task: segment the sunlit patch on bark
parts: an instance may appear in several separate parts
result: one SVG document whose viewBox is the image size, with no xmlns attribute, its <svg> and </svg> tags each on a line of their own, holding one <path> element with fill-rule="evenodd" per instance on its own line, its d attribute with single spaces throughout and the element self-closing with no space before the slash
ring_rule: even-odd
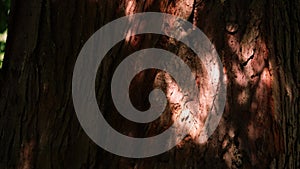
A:
<svg viewBox="0 0 300 169">
<path fill-rule="evenodd" d="M 242 155 L 239 151 L 238 147 L 237 146 L 233 144 L 230 144 L 226 147 L 228 147 L 228 149 L 226 153 L 224 154 L 223 158 L 225 161 L 225 162 L 229 168 L 234 168 L 233 165 L 238 166 L 242 165 L 242 160 L 243 156 Z"/>
<path fill-rule="evenodd" d="M 135 13 L 136 6 L 137 4 L 135 0 L 129 0 L 125 2 L 126 6 L 125 11 L 125 15 L 127 15 L 125 16 L 130 15 Z"/>
<path fill-rule="evenodd" d="M 35 140 L 33 139 L 29 140 L 31 141 L 21 144 L 22 148 L 20 152 L 20 159 L 18 169 L 29 169 L 33 168 L 34 155 L 34 151 L 36 144 Z"/>
<path fill-rule="evenodd" d="M 205 143 L 208 137 L 206 134 L 204 126 L 206 120 L 211 110 L 211 106 L 213 106 L 215 93 L 211 90 L 209 85 L 210 80 L 207 76 L 207 72 L 202 68 L 201 63 L 195 59 L 196 57 L 182 46 L 179 51 L 178 55 L 190 66 L 192 67 L 192 73 L 195 78 L 195 83 L 196 87 L 200 89 L 200 93 L 195 93 L 195 91 L 190 91 L 194 96 L 187 95 L 187 93 L 183 93 L 179 86 L 178 86 L 176 82 L 168 73 L 163 72 L 157 73 L 156 79 L 154 83 L 154 87 L 162 87 L 166 94 L 167 99 L 169 103 L 169 108 L 171 112 L 171 122 L 178 122 L 178 132 L 183 130 L 188 132 L 187 138 L 191 139 L 194 143 L 199 144 Z M 219 70 L 214 70 L 217 76 Z M 168 120 L 165 118 L 161 118 L 161 120 Z M 188 60 L 187 57 L 191 57 Z"/>
<path fill-rule="evenodd" d="M 247 103 L 250 96 L 248 95 L 250 95 L 249 90 L 246 89 L 241 92 L 239 93 L 241 94 L 239 94 L 237 99 L 239 104 L 243 105 L 243 104 Z"/>
<path fill-rule="evenodd" d="M 163 11 L 168 12 L 166 13 L 172 14 L 185 19 L 188 19 L 191 14 L 193 10 L 194 0 L 175 0 L 171 2 L 169 8 L 165 11 L 165 4 L 163 3 L 161 3 L 160 7 L 161 11 Z"/>
<path fill-rule="evenodd" d="M 123 3 L 125 3 L 125 11 L 124 11 L 126 16 L 131 15 L 135 13 L 136 13 L 137 7 L 137 2 L 134 0 L 127 0 Z M 134 29 L 137 29 L 137 24 L 135 24 L 128 32 L 126 35 L 125 40 L 128 43 L 133 43 L 130 45 L 134 46 L 137 45 L 138 41 L 135 41 L 135 36 L 132 36 L 132 35 L 136 30 Z M 129 18 L 129 22 L 130 20 L 132 18 Z"/>
<path fill-rule="evenodd" d="M 240 47 L 237 37 L 233 35 L 229 34 L 227 36 L 227 43 L 233 53 L 237 53 Z"/>
<path fill-rule="evenodd" d="M 242 164 L 239 159 L 241 151 L 247 151 L 242 153 L 243 157 L 250 160 L 251 165 L 256 166 L 266 161 L 262 158 L 265 154 L 264 150 L 271 150 L 275 153 L 280 141 L 279 134 L 276 127 L 276 117 L 274 107 L 276 107 L 272 94 L 277 94 L 271 92 L 274 84 L 272 75 L 272 71 L 276 69 L 271 63 L 269 59 L 269 50 L 260 30 L 261 21 L 257 13 L 252 11 L 250 15 L 253 15 L 244 29 L 240 27 L 236 30 L 236 26 L 227 24 L 225 28 L 227 32 L 225 36 L 225 42 L 227 43 L 225 60 L 230 59 L 226 65 L 227 74 L 229 74 L 229 85 L 235 89 L 229 94 L 237 104 L 232 104 L 230 108 L 227 110 L 229 119 L 231 115 L 233 119 L 237 121 L 231 126 L 237 130 L 233 138 L 229 137 L 230 129 L 226 128 L 226 133 L 223 139 L 222 149 L 227 152 L 223 156 L 225 162 L 229 168 L 235 168 Z M 226 125 L 231 124 L 229 120 Z M 275 140 L 270 143 L 269 140 Z M 253 9 L 258 11 L 258 8 Z M 240 22 L 235 23 L 240 25 Z M 242 30 L 246 32 L 239 32 Z"/>
</svg>

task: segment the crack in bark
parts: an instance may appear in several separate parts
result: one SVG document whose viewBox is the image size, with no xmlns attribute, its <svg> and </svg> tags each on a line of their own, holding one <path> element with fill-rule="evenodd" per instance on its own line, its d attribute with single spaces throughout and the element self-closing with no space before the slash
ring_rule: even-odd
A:
<svg viewBox="0 0 300 169">
<path fill-rule="evenodd" d="M 189 17 L 188 16 L 188 21 L 192 23 L 193 23 L 193 21 L 195 17 L 194 14 L 195 16 L 196 4 L 196 0 L 194 0 L 193 3 L 192 7 L 193 5 L 192 10 L 192 11 Z"/>
<path fill-rule="evenodd" d="M 247 60 L 248 61 L 246 61 L 242 63 L 241 62 L 241 67 L 244 67 L 248 65 L 246 64 L 250 63 L 248 62 L 254 58 L 254 54 L 250 56 Z"/>
</svg>

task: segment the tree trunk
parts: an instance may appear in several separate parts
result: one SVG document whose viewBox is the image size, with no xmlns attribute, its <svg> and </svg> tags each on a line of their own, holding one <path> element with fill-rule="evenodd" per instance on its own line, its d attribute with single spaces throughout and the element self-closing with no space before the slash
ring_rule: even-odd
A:
<svg viewBox="0 0 300 169">
<path fill-rule="evenodd" d="M 22 169 L 37 168 L 45 169 L 56 168 L 131 168 L 135 169 L 172 168 L 180 169 L 199 168 L 283 168 L 296 169 L 300 168 L 299 121 L 299 97 L 300 75 L 298 70 L 300 54 L 300 2 L 279 0 L 227 0 L 213 1 L 191 0 L 164 0 L 160 1 L 144 0 L 96 1 L 98 0 L 76 1 L 41 0 L 21 1 L 12 0 L 11 5 L 8 38 L 3 67 L 0 71 L 0 168 L 18 168 Z M 200 28 L 205 33 L 215 46 L 223 63 L 227 78 L 227 98 L 224 113 L 217 129 L 205 144 L 195 143 L 192 138 L 186 138 L 183 142 L 164 154 L 144 159 L 135 159 L 116 156 L 97 146 L 83 131 L 77 119 L 72 103 L 72 75 L 76 59 L 83 45 L 94 32 L 104 25 L 122 16 L 145 11 L 165 12 L 184 18 Z M 142 137 L 160 133 L 168 124 L 168 118 L 177 108 L 170 106 L 163 117 L 150 125 L 137 124 L 124 119 L 115 109 L 110 94 L 110 81 L 113 71 L 123 58 L 140 49 L 154 47 L 172 51 L 185 60 L 192 55 L 181 43 L 159 35 L 140 35 L 119 43 L 108 53 L 99 70 L 97 84 L 97 94 L 101 109 L 108 122 L 121 133 L 138 137 Z M 144 109 L 148 107 L 147 95 L 157 82 L 158 77 L 162 78 L 161 82 L 168 82 L 165 74 L 156 70 L 149 70 L 136 76 L 130 87 L 132 102 L 137 108 Z M 196 69 L 202 64 L 192 59 L 192 66 L 200 77 L 202 72 Z"/>
</svg>

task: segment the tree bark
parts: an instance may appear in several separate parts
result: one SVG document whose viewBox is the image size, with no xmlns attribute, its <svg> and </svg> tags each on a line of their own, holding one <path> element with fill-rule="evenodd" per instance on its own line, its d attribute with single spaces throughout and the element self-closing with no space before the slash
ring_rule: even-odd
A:
<svg viewBox="0 0 300 169">
<path fill-rule="evenodd" d="M 146 0 L 126 0 L 114 1 L 80 0 L 74 1 L 42 0 L 20 1 L 12 0 L 11 5 L 7 45 L 2 69 L 0 73 L 0 168 L 18 168 L 22 169 L 39 168 L 45 169 L 56 168 L 130 168 L 134 169 L 173 168 L 179 169 L 200 168 L 283 168 L 296 169 L 300 167 L 299 121 L 299 98 L 300 76 L 298 69 L 300 54 L 300 2 L 279 0 L 247 0 L 243 1 L 233 0 L 208 1 L 202 0 L 164 0 L 160 1 Z M 89 37 L 102 26 L 122 16 L 145 11 L 165 12 L 184 18 L 200 28 L 214 44 L 222 61 L 227 77 L 227 95 L 226 106 L 220 124 L 214 133 L 205 144 L 197 144 L 190 138 L 186 138 L 182 143 L 166 153 L 146 159 L 135 159 L 120 157 L 105 151 L 96 145 L 83 131 L 78 121 L 73 107 L 71 90 L 73 69 L 80 50 Z M 119 115 L 113 105 L 110 94 L 110 80 L 117 65 L 128 55 L 140 49 L 155 47 L 171 51 L 186 60 L 194 54 L 185 49 L 185 45 L 162 36 L 154 35 L 140 35 L 119 43 L 108 53 L 99 69 L 96 89 L 100 108 L 109 123 L 120 132 L 132 136 L 141 137 L 158 134 L 168 126 L 171 112 L 176 111 L 176 106 L 169 106 L 163 117 L 150 124 L 136 124 L 125 119 Z M 155 70 L 149 70 L 136 76 L 130 88 L 133 105 L 143 110 L 148 107 L 147 95 L 157 83 L 167 82 L 166 74 Z M 199 77 L 203 74 L 200 63 L 193 58 L 190 65 Z M 158 77 L 163 78 L 157 82 Z"/>
</svg>

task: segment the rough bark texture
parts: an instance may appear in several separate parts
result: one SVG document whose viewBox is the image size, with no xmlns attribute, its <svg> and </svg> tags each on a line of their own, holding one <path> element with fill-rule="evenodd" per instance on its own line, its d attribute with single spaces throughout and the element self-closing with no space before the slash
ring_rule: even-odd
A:
<svg viewBox="0 0 300 169">
<path fill-rule="evenodd" d="M 171 168 L 181 169 L 198 168 L 283 168 L 296 169 L 300 168 L 299 121 L 299 98 L 300 76 L 298 69 L 300 54 L 300 2 L 284 0 L 222 0 L 216 1 L 194 0 L 164 0 L 160 1 L 148 0 L 107 0 L 103 1 L 91 0 L 40 0 L 20 1 L 12 0 L 7 46 L 3 68 L 0 73 L 0 168 L 40 169 L 61 168 L 132 168 L 136 169 Z M 158 11 L 174 14 L 190 21 L 204 32 L 214 44 L 222 60 L 228 79 L 227 101 L 223 116 L 218 128 L 206 144 L 198 145 L 190 138 L 168 152 L 155 157 L 144 159 L 132 159 L 119 157 L 105 151 L 92 142 L 81 128 L 74 111 L 71 93 L 71 83 L 73 68 L 79 51 L 88 38 L 99 28 L 109 22 L 122 16 L 145 11 Z M 135 124 L 121 117 L 116 111 L 110 98 L 109 88 L 112 71 L 123 58 L 142 48 L 157 47 L 172 51 L 187 60 L 193 55 L 180 43 L 167 38 L 154 35 L 143 35 L 121 42 L 112 49 L 99 69 L 98 86 L 97 90 L 100 106 L 110 124 L 123 133 L 135 136 L 146 136 L 161 132 L 168 125 L 168 120 L 162 118 L 150 125 Z M 157 77 L 163 77 L 163 82 L 167 78 L 155 70 L 150 70 L 138 75 L 130 88 L 137 93 L 132 95 L 133 104 L 142 109 L 147 105 L 144 95 L 151 90 Z M 165 116 L 177 109 L 171 105 L 167 111 Z M 195 64 L 194 69 L 201 76 Z"/>
</svg>

